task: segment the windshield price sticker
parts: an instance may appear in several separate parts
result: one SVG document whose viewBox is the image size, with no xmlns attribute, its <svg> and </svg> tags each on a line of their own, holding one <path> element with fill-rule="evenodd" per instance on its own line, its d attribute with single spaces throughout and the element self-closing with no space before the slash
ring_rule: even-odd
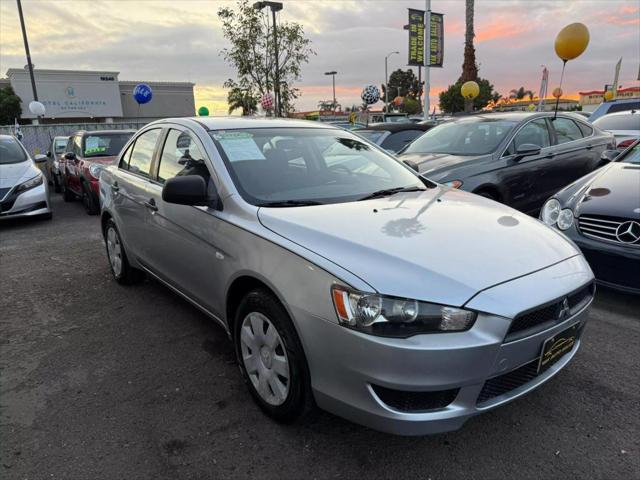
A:
<svg viewBox="0 0 640 480">
<path fill-rule="evenodd" d="M 227 133 L 217 134 L 213 135 L 214 139 L 218 141 L 228 158 L 231 162 L 247 160 L 266 160 L 262 152 L 254 140 L 252 134 L 244 132 L 229 132 Z"/>
</svg>

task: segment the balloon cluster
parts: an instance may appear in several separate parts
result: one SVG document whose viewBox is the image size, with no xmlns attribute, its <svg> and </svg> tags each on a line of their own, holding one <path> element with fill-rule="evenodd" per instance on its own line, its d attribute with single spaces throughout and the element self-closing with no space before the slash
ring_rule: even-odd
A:
<svg viewBox="0 0 640 480">
<path fill-rule="evenodd" d="M 272 94 L 268 92 L 261 97 L 260 103 L 261 105 L 264 110 L 270 110 L 274 108 L 274 98 Z"/>
<path fill-rule="evenodd" d="M 368 105 L 374 104 L 380 100 L 380 91 L 376 86 L 372 85 L 366 85 L 362 91 L 361 96 L 364 103 Z"/>
</svg>

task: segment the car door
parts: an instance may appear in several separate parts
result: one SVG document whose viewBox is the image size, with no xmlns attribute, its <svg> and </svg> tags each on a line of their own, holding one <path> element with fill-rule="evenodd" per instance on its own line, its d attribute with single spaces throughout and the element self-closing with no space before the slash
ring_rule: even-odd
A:
<svg viewBox="0 0 640 480">
<path fill-rule="evenodd" d="M 175 126 L 168 129 L 164 136 L 158 157 L 155 176 L 149 186 L 147 202 L 153 205 L 148 221 L 150 226 L 149 237 L 148 265 L 151 270 L 164 281 L 170 284 L 217 316 L 221 316 L 220 307 L 214 302 L 212 293 L 216 284 L 220 261 L 226 254 L 220 250 L 217 235 L 220 229 L 220 219 L 216 217 L 217 212 L 213 207 L 199 207 L 167 203 L 162 200 L 162 188 L 166 181 L 173 177 L 185 175 L 199 175 L 203 177 L 211 193 L 215 192 L 214 186 L 217 181 L 203 145 L 194 133 L 182 126 Z"/>
<path fill-rule="evenodd" d="M 590 171 L 589 166 L 593 164 L 592 150 L 593 150 L 592 140 L 584 138 L 582 131 L 575 120 L 562 116 L 549 119 L 552 127 L 554 159 L 544 177 L 544 184 L 546 191 L 546 199 L 575 180 L 583 176 Z"/>
<path fill-rule="evenodd" d="M 79 174 L 79 165 L 82 152 L 82 135 L 74 135 L 71 144 L 71 151 L 75 157 L 71 160 L 66 160 L 66 172 L 67 170 L 66 186 L 72 191 L 77 194 L 81 193 Z"/>
<path fill-rule="evenodd" d="M 549 128 L 545 118 L 537 118 L 526 123 L 519 129 L 503 154 L 507 166 L 498 172 L 499 182 L 508 193 L 509 198 L 507 204 L 524 212 L 534 212 L 546 198 L 540 185 L 541 177 L 553 159 L 553 153 L 551 149 L 551 140 Z M 539 154 L 522 157 L 516 154 L 518 147 L 527 144 L 538 145 L 541 149 Z"/>
<path fill-rule="evenodd" d="M 120 232 L 129 253 L 135 255 L 139 262 L 146 266 L 148 246 L 150 241 L 147 218 L 149 214 L 149 207 L 147 203 L 149 196 L 149 184 L 156 147 L 162 132 L 162 128 L 151 128 L 140 133 L 124 152 L 120 158 L 117 169 L 114 174 L 114 180 L 111 187 L 114 199 L 113 201 L 119 223 Z"/>
</svg>

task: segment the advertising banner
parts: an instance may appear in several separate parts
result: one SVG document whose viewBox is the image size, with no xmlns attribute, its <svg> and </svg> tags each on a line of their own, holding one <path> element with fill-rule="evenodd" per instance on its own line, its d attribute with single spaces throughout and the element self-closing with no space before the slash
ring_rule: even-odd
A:
<svg viewBox="0 0 640 480">
<path fill-rule="evenodd" d="M 420 66 L 424 66 L 424 41 L 425 35 L 424 16 L 425 12 L 420 10 L 408 9 L 409 19 L 408 27 L 409 35 L 409 46 L 408 50 L 409 54 L 408 65 Z"/>
<path fill-rule="evenodd" d="M 430 15 L 430 39 L 428 65 L 431 67 L 443 67 L 444 34 L 444 29 L 443 14 L 431 12 Z"/>
</svg>

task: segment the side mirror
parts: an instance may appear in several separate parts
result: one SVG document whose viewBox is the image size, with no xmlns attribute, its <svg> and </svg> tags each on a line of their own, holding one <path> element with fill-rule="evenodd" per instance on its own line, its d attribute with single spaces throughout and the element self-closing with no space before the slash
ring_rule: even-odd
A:
<svg viewBox="0 0 640 480">
<path fill-rule="evenodd" d="M 68 152 L 64 154 L 64 158 L 67 160 L 75 160 L 76 158 L 76 157 L 75 153 L 71 152 Z"/>
<path fill-rule="evenodd" d="M 606 150 L 602 153 L 601 157 L 602 164 L 607 163 L 608 163 L 615 160 L 619 154 L 619 153 L 621 153 L 616 150 Z"/>
<path fill-rule="evenodd" d="M 52 157 L 52 153 L 51 151 L 47 151 L 46 154 L 46 156 L 50 158 Z"/>
<path fill-rule="evenodd" d="M 540 154 L 541 148 L 540 146 L 533 144 L 523 144 L 518 147 L 516 151 L 516 155 L 521 158 L 528 156 L 532 156 Z"/>
<path fill-rule="evenodd" d="M 46 155 L 38 154 L 34 156 L 34 162 L 37 163 L 44 163 L 48 161 L 48 157 Z"/>
<path fill-rule="evenodd" d="M 403 160 L 403 163 L 415 171 L 419 173 L 419 169 L 417 165 L 409 161 L 405 160 Z"/>
<path fill-rule="evenodd" d="M 162 191 L 162 199 L 166 202 L 176 204 L 196 206 L 208 206 L 210 203 L 210 199 L 207 193 L 207 186 L 203 177 L 199 175 L 187 175 L 183 176 L 179 176 L 169 179 L 165 184 Z M 216 194 L 215 203 L 218 204 L 218 198 Z"/>
</svg>

